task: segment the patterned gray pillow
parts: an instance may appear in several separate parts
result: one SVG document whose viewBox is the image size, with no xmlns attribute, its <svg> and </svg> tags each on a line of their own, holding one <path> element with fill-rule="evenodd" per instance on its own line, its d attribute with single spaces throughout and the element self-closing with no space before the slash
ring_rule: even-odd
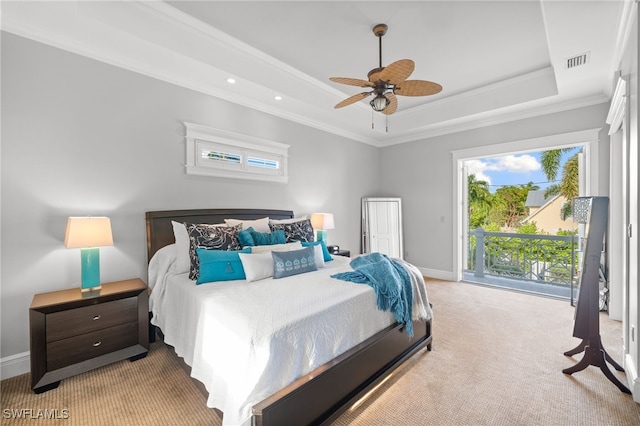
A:
<svg viewBox="0 0 640 426">
<path fill-rule="evenodd" d="M 189 237 L 189 249 L 190 265 L 189 278 L 193 280 L 198 278 L 199 265 L 199 261 L 196 250 L 197 248 L 201 248 L 221 250 L 240 250 L 241 248 L 238 238 L 238 233 L 241 229 L 241 225 L 230 227 L 205 224 L 196 224 L 184 223 Z"/>
<path fill-rule="evenodd" d="M 291 251 L 281 252 L 275 251 L 271 252 L 274 262 L 274 279 L 281 278 L 313 271 L 318 269 L 315 260 L 314 247 L 307 247 L 303 249 Z"/>
<path fill-rule="evenodd" d="M 270 223 L 269 226 L 272 232 L 279 230 L 283 230 L 286 238 L 286 243 L 295 242 L 295 241 L 312 242 L 314 241 L 314 231 L 310 219 L 305 219 L 300 221 L 291 223 Z"/>
</svg>

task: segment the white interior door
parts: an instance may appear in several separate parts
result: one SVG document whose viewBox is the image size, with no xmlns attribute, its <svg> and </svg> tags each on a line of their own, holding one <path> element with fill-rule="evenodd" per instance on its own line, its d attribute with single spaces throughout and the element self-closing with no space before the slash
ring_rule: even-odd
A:
<svg viewBox="0 0 640 426">
<path fill-rule="evenodd" d="M 400 198 L 364 198 L 362 207 L 363 219 L 363 253 L 379 252 L 395 258 L 403 258 L 402 231 L 402 221 L 401 202 Z"/>
</svg>

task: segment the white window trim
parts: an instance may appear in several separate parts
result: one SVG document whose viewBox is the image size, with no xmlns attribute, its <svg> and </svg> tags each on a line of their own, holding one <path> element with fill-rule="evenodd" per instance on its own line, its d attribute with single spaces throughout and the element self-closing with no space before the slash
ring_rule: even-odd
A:
<svg viewBox="0 0 640 426">
<path fill-rule="evenodd" d="M 265 139 L 192 123 L 184 122 L 186 130 L 186 174 L 230 178 L 245 179 L 283 183 L 288 183 L 288 145 Z M 202 149 L 209 148 L 216 150 L 224 150 L 226 146 L 242 155 L 242 164 L 233 164 L 213 161 L 209 162 L 203 161 L 200 154 Z M 278 170 L 247 165 L 248 156 L 263 158 L 278 161 L 279 166 Z"/>
<path fill-rule="evenodd" d="M 466 230 L 464 224 L 465 206 L 461 204 L 466 190 L 464 179 L 463 163 L 467 160 L 495 155 L 505 155 L 516 153 L 540 151 L 546 148 L 558 148 L 580 146 L 584 146 L 587 166 L 585 172 L 585 195 L 597 195 L 598 181 L 598 158 L 599 128 L 586 130 L 497 144 L 451 151 L 453 166 L 453 191 L 454 195 L 453 204 L 453 233 L 454 237 L 453 248 L 453 265 L 452 280 L 461 281 L 464 258 L 461 253 L 462 247 L 466 247 Z"/>
<path fill-rule="evenodd" d="M 616 133 L 622 125 L 625 112 L 626 102 L 626 81 L 622 78 L 618 78 L 618 80 L 611 102 L 610 108 L 605 122 L 610 125 L 609 135 Z"/>
</svg>

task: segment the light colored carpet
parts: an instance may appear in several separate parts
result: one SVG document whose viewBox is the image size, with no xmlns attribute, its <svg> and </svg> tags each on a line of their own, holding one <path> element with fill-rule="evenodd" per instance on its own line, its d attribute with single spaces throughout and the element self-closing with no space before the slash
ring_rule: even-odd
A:
<svg viewBox="0 0 640 426">
<path fill-rule="evenodd" d="M 561 371 L 579 360 L 581 356 L 565 357 L 563 352 L 575 347 L 580 341 L 572 337 L 573 309 L 567 302 L 467 284 L 428 280 L 427 285 L 430 299 L 434 306 L 434 351 L 423 350 L 407 362 L 368 399 L 354 409 L 345 412 L 334 422 L 334 426 L 359 425 L 640 425 L 640 405 L 633 402 L 630 396 L 622 393 L 594 366 L 568 377 Z M 0 381 L 2 424 L 131 425 L 220 425 L 216 412 L 206 408 L 204 399 L 182 369 L 168 347 L 156 342 L 147 358 L 132 363 L 124 361 L 62 381 L 59 388 L 37 396 L 29 390 L 29 374 Z M 69 418 L 65 420 L 12 420 L 5 417 L 5 409 L 68 409 Z M 601 326 L 604 346 L 615 360 L 621 361 L 621 324 L 602 315 Z M 614 372 L 625 385 L 624 373 Z"/>
<path fill-rule="evenodd" d="M 356 409 L 343 414 L 333 425 L 623 425 L 640 425 L 640 405 L 634 403 L 630 395 L 622 393 L 594 366 L 569 376 L 561 371 L 575 364 L 583 356 L 566 357 L 562 353 L 575 347 L 581 341 L 572 337 L 574 309 L 568 302 L 468 284 L 439 281 L 427 281 L 429 299 L 434 306 L 434 351 L 423 351 L 403 365 L 398 373 L 376 392 L 373 398 Z M 601 326 L 603 344 L 614 360 L 621 362 L 621 323 L 610 320 L 602 313 Z M 615 372 L 616 376 L 626 385 L 625 373 Z"/>
<path fill-rule="evenodd" d="M 205 399 L 181 367 L 171 348 L 160 342 L 152 343 L 148 356 L 135 362 L 122 361 L 61 381 L 59 388 L 37 395 L 30 390 L 30 375 L 26 374 L 0 382 L 1 415 L 0 425 L 65 425 L 100 426 L 123 425 L 222 425 L 214 410 L 207 408 Z M 62 418 L 66 415 L 62 410 L 67 410 L 68 418 L 55 420 L 29 418 L 38 416 L 38 410 L 47 410 Z M 7 415 L 6 410 L 17 410 L 32 409 L 32 414 L 27 413 L 27 418 L 17 419 Z"/>
</svg>

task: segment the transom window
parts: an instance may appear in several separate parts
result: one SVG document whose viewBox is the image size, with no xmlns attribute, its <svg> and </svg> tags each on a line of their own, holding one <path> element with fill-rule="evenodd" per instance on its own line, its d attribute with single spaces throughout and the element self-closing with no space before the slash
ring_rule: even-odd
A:
<svg viewBox="0 0 640 426">
<path fill-rule="evenodd" d="M 187 160 L 186 169 L 187 174 L 214 176 L 248 179 L 286 183 L 288 179 L 287 168 L 288 146 L 277 142 L 190 123 L 184 123 L 186 128 L 186 156 Z"/>
</svg>

